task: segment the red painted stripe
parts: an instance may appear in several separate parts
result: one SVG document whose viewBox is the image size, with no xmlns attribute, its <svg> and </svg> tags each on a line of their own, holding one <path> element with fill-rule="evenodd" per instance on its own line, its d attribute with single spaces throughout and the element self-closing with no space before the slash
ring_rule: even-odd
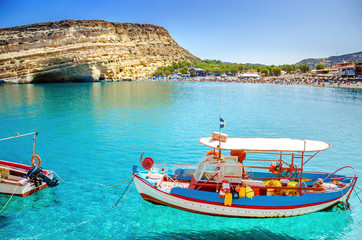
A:
<svg viewBox="0 0 362 240">
<path fill-rule="evenodd" d="M 30 165 L 28 165 L 17 163 L 1 160 L 0 159 L 0 164 L 4 166 L 10 167 L 17 168 L 20 170 L 23 170 L 27 172 L 32 166 Z M 43 172 L 46 176 L 47 175 L 52 171 L 46 170 L 44 170 L 43 168 Z M 14 170 L 16 170 L 15 168 Z"/>
<path fill-rule="evenodd" d="M 233 204 L 232 207 L 240 208 L 257 209 L 279 210 L 286 209 L 294 209 L 298 208 L 314 206 L 334 201 L 340 198 L 336 198 L 331 200 L 320 202 L 315 203 L 298 205 L 288 206 L 272 206 L 274 207 L 267 206 L 259 206 L 243 205 Z M 137 178 L 144 183 L 156 190 L 164 194 L 172 196 L 176 198 L 177 198 L 194 202 L 212 205 L 220 206 L 224 206 L 224 203 L 220 203 L 202 200 L 187 197 L 175 194 L 167 193 L 158 189 L 147 182 L 140 177 L 136 175 Z"/>
<path fill-rule="evenodd" d="M 204 212 L 191 209 L 185 208 L 175 205 L 164 202 L 157 199 L 153 197 L 143 193 L 140 194 L 144 200 L 158 204 L 160 204 L 171 207 L 186 211 L 196 213 L 214 216 L 230 217 L 237 218 L 255 218 L 255 216 L 243 216 L 233 215 L 219 214 L 207 212 Z M 272 218 L 276 217 L 276 215 L 272 215 L 274 216 L 258 216 L 258 218 Z M 305 214 L 307 213 L 297 214 L 293 213 L 293 214 L 289 216 L 296 216 Z M 277 215 L 278 218 L 279 217 L 285 217 L 282 215 Z"/>
<path fill-rule="evenodd" d="M 240 216 L 230 215 L 217 214 L 208 212 L 203 212 L 191 209 L 180 207 L 176 205 L 170 204 L 159 200 L 153 197 L 143 193 L 140 193 L 141 196 L 144 200 L 158 204 L 160 204 L 171 207 L 186 211 L 196 213 L 202 214 L 215 216 L 230 217 L 240 218 Z M 245 217 L 250 217 L 248 216 L 242 216 Z M 249 218 L 253 218 L 255 217 L 251 217 Z"/>
<path fill-rule="evenodd" d="M 22 194 L 14 194 L 14 196 L 25 197 L 42 189 L 46 188 L 48 185 L 46 184 L 44 185 L 43 185 L 34 189 L 31 190 Z M 10 193 L 0 192 L 0 194 L 7 195 L 12 195 L 12 193 Z"/>
<path fill-rule="evenodd" d="M 239 208 L 258 209 L 278 210 L 287 209 L 294 209 L 298 208 L 314 206 L 319 205 L 333 201 L 337 199 L 339 199 L 338 198 L 330 200 L 321 202 L 319 202 L 310 204 L 306 204 L 289 206 L 272 206 L 274 207 L 268 206 L 259 206 L 247 205 L 243 205 L 233 204 L 232 207 Z M 219 203 L 202 200 L 196 199 L 191 198 L 179 195 L 174 194 L 170 194 L 173 196 L 182 199 L 194 202 L 208 204 L 222 206 L 224 206 L 224 203 Z"/>
<path fill-rule="evenodd" d="M 46 188 L 46 187 L 49 185 L 45 184 L 39 187 L 29 191 L 23 194 L 23 197 L 25 197 L 42 189 Z"/>
</svg>

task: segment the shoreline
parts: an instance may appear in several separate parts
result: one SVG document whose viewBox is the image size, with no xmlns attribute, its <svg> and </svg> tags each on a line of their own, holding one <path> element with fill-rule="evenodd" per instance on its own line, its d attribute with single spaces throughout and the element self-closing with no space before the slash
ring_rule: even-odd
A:
<svg viewBox="0 0 362 240">
<path fill-rule="evenodd" d="M 109 83 L 114 82 L 131 82 L 146 81 L 173 82 L 219 82 L 252 83 L 290 85 L 299 85 L 319 87 L 345 88 L 354 89 L 362 89 L 362 81 L 351 81 L 346 78 L 334 77 L 324 78 L 326 77 L 316 77 L 297 75 L 299 76 L 286 76 L 274 77 L 276 76 L 262 78 L 258 79 L 238 77 L 236 76 L 228 76 L 224 77 L 216 76 L 208 76 L 186 77 L 171 77 L 157 78 L 149 77 L 148 79 L 144 78 L 135 79 L 133 80 L 128 78 L 126 79 L 108 79 L 97 81 L 75 81 L 53 82 L 47 82 L 47 84 L 52 83 L 67 83 L 100 82 L 105 82 Z M 0 80 L 0 85 L 36 84 L 45 84 L 43 83 L 21 82 L 17 81 L 1 82 Z"/>
<path fill-rule="evenodd" d="M 193 82 L 225 82 L 248 83 L 275 84 L 288 85 L 299 85 L 319 87 L 347 88 L 354 89 L 362 89 L 362 81 L 350 81 L 346 78 L 327 78 L 304 76 L 294 76 L 268 77 L 257 79 L 246 78 L 238 77 L 219 77 L 208 76 L 204 77 L 197 77 L 175 78 L 155 78 L 150 81 L 160 81 Z"/>
</svg>

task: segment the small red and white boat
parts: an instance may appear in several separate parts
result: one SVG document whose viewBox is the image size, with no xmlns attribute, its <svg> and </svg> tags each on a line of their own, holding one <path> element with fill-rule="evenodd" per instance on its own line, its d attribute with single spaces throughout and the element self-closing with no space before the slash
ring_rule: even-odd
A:
<svg viewBox="0 0 362 240">
<path fill-rule="evenodd" d="M 35 154 L 35 147 L 37 132 L 30 133 L 21 135 L 17 134 L 16 136 L 0 139 L 0 141 L 9 140 L 14 138 L 26 136 L 30 135 L 34 135 L 33 140 L 33 154 L 30 161 L 32 165 L 29 165 L 2 160 L 0 160 L 0 194 L 18 196 L 24 197 L 47 187 L 47 186 L 54 187 L 58 185 L 58 180 L 53 177 L 53 172 L 49 170 L 45 170 L 40 167 L 41 161 L 40 157 Z M 37 163 L 36 164 L 35 159 L 37 159 Z"/>
<path fill-rule="evenodd" d="M 316 154 L 330 148 L 330 144 L 320 141 L 300 139 L 274 138 L 229 138 L 225 135 L 218 136 L 214 133 L 212 137 L 199 138 L 200 143 L 212 148 L 204 156 L 200 158 L 197 165 L 162 163 L 158 163 L 153 166 L 153 160 L 148 157 L 143 160 L 141 155 L 141 165 L 145 170 L 139 170 L 137 165 L 133 166 L 134 181 L 138 191 L 144 200 L 192 212 L 212 215 L 232 217 L 283 217 L 301 215 L 318 211 L 332 207 L 339 202 L 347 202 L 357 180 L 356 171 L 350 166 L 343 167 L 334 172 L 320 171 L 306 171 L 305 166 Z M 355 173 L 351 176 L 339 174 L 340 170 L 350 168 Z"/>
</svg>

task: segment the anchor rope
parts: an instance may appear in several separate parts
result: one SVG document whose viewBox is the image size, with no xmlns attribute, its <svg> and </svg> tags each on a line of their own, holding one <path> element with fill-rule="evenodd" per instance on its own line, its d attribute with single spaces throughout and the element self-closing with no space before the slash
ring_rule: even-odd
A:
<svg viewBox="0 0 362 240">
<path fill-rule="evenodd" d="M 0 211 L 0 213 L 3 212 L 3 211 L 6 207 L 14 195 L 19 185 L 20 184 L 17 184 L 11 196 L 3 207 Z"/>
<path fill-rule="evenodd" d="M 362 203 L 362 202 L 356 190 L 354 189 L 353 189 L 355 192 L 357 196 L 361 203 Z"/>
<path fill-rule="evenodd" d="M 347 211 L 347 207 L 345 201 L 342 201 L 343 205 L 344 205 L 345 211 L 344 211 L 346 215 L 348 221 L 351 227 L 356 233 L 358 237 L 358 238 L 362 240 L 362 238 L 359 233 L 353 226 L 349 218 L 346 209 Z M 343 192 L 341 192 L 342 196 L 343 198 Z"/>
<path fill-rule="evenodd" d="M 83 181 L 86 183 L 90 183 L 94 185 L 102 186 L 103 187 L 107 187 L 114 188 L 119 186 L 126 182 L 134 176 L 132 176 L 128 178 L 122 182 L 118 184 L 110 186 L 111 185 L 106 185 L 98 183 L 93 182 Z M 63 180 L 56 172 L 53 172 L 60 180 L 66 183 L 68 183 L 82 185 L 82 183 L 76 182 L 72 182 Z"/>
<path fill-rule="evenodd" d="M 344 206 L 345 210 L 344 212 L 345 212 L 347 219 L 351 227 L 356 233 L 359 239 L 362 239 L 362 238 L 359 234 L 359 233 L 353 226 L 350 220 L 346 211 L 347 208 L 345 202 L 343 201 Z"/>
<path fill-rule="evenodd" d="M 91 222 L 100 217 L 111 210 L 119 205 L 122 205 L 125 201 L 130 191 L 134 176 L 131 176 L 131 177 L 126 180 L 129 180 L 130 178 L 133 178 L 132 179 L 124 190 L 123 192 L 117 201 L 113 206 L 94 217 L 88 220 L 84 221 L 80 223 L 74 224 L 70 226 L 65 227 L 57 230 L 51 233 L 45 234 L 40 234 L 35 236 L 24 238 L 21 239 L 32 239 L 40 237 L 49 236 L 59 232 L 65 231 L 73 228 L 78 227 L 84 224 Z M 126 194 L 123 200 L 120 204 L 119 203 L 123 197 L 125 193 L 126 193 Z"/>
</svg>

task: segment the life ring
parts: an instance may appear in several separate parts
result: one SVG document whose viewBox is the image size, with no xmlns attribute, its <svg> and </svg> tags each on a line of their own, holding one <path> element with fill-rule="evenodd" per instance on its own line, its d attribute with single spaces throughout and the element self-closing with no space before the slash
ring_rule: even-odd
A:
<svg viewBox="0 0 362 240">
<path fill-rule="evenodd" d="M 220 153 L 217 151 L 213 150 L 209 150 L 206 154 L 206 156 L 213 155 L 220 156 Z"/>
<path fill-rule="evenodd" d="M 32 166 L 36 166 L 40 167 L 41 163 L 41 157 L 40 159 L 39 155 L 36 154 L 32 155 L 31 160 L 31 162 Z M 37 166 L 34 162 L 34 158 L 37 158 L 38 162 Z"/>
<path fill-rule="evenodd" d="M 144 154 L 143 152 L 140 158 L 140 160 L 141 166 L 147 170 L 151 171 L 152 167 L 154 163 L 153 159 L 150 157 L 146 157 L 143 161 L 142 159 Z"/>
</svg>

